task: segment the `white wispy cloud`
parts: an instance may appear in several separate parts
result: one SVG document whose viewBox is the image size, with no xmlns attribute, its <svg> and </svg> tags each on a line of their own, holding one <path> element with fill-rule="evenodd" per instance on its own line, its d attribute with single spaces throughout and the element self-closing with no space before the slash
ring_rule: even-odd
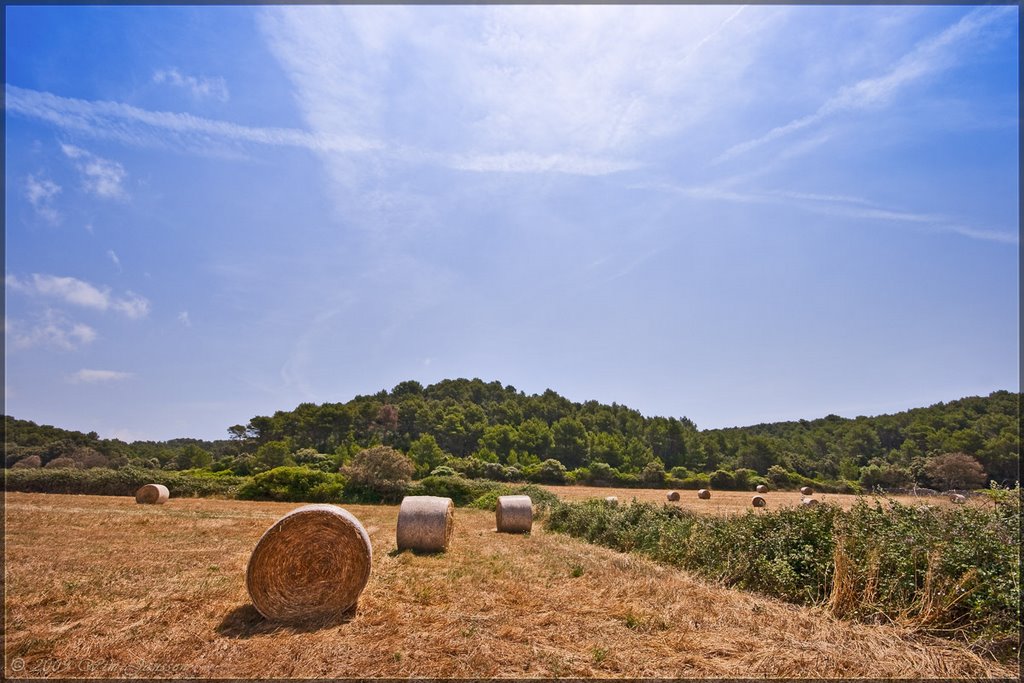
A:
<svg viewBox="0 0 1024 683">
<path fill-rule="evenodd" d="M 26 197 L 39 216 L 51 223 L 58 223 L 61 217 L 59 213 L 52 204 L 52 200 L 61 192 L 62 188 L 54 182 L 44 177 L 39 178 L 30 174 L 26 179 L 25 187 Z"/>
<path fill-rule="evenodd" d="M 776 140 L 786 137 L 798 131 L 814 126 L 839 113 L 884 106 L 894 99 L 904 89 L 955 64 L 958 51 L 983 34 L 985 29 L 1018 9 L 1011 7 L 981 7 L 969 13 L 937 35 L 920 43 L 883 74 L 863 79 L 841 88 L 815 111 L 777 127 L 758 137 L 732 146 L 717 158 L 717 162 L 729 160 Z"/>
<path fill-rule="evenodd" d="M 111 249 L 106 252 L 108 256 L 118 269 L 119 273 L 121 270 L 121 263 L 119 258 L 115 251 Z"/>
<path fill-rule="evenodd" d="M 413 8 L 407 7 L 307 7 L 267 8 L 259 19 L 270 48 L 289 75 L 308 126 L 322 134 L 351 134 L 399 141 L 388 151 L 392 160 L 430 163 L 474 172 L 559 173 L 601 175 L 640 167 L 638 152 L 651 143 L 692 126 L 735 95 L 723 84 L 741 72 L 752 57 L 755 38 L 728 36 L 744 8 L 548 6 L 540 7 Z M 339 186 L 351 186 L 359 177 L 344 161 L 325 155 L 328 169 Z"/>
<path fill-rule="evenodd" d="M 47 347 L 70 351 L 92 342 L 98 337 L 96 331 L 88 325 L 70 320 L 62 312 L 46 309 L 30 321 L 5 318 L 4 325 L 8 349 L 21 350 L 37 347 Z"/>
<path fill-rule="evenodd" d="M 118 162 L 100 157 L 79 147 L 67 144 L 61 144 L 61 148 L 66 157 L 73 160 L 82 177 L 85 189 L 100 197 L 110 199 L 126 199 L 128 195 L 123 186 L 127 174 L 123 166 Z"/>
<path fill-rule="evenodd" d="M 366 151 L 382 147 L 380 143 L 354 136 L 318 135 L 297 129 L 247 126 L 225 121 L 198 117 L 184 113 L 153 111 L 118 102 L 84 100 L 23 88 L 8 84 L 6 88 L 6 107 L 8 112 L 44 121 L 65 130 L 80 132 L 97 138 L 112 139 L 128 145 L 183 148 L 193 151 L 205 151 L 214 141 L 284 146 L 342 153 Z"/>
<path fill-rule="evenodd" d="M 109 287 L 98 287 L 90 283 L 71 277 L 65 277 L 35 273 L 28 279 L 21 279 L 13 274 L 6 275 L 5 282 L 8 290 L 58 299 L 68 304 L 103 311 L 112 310 L 134 319 L 145 317 L 149 311 L 150 305 L 147 299 L 128 290 L 123 296 L 114 296 Z"/>
<path fill-rule="evenodd" d="M 761 204 L 782 205 L 810 212 L 833 216 L 918 225 L 937 232 L 955 233 L 969 238 L 1014 245 L 1019 243 L 1019 236 L 1012 232 L 977 227 L 959 219 L 937 214 L 913 212 L 891 207 L 885 207 L 864 198 L 841 195 L 831 195 L 780 190 L 756 191 L 737 190 L 723 185 L 713 185 L 681 187 L 665 184 L 646 187 L 678 193 L 695 199 L 722 201 L 743 204 Z"/>
<path fill-rule="evenodd" d="M 176 67 L 154 71 L 152 81 L 161 85 L 165 83 L 173 86 L 186 89 L 196 98 L 212 98 L 224 102 L 228 102 L 229 94 L 225 80 L 220 77 L 213 78 L 201 76 L 197 77 L 181 73 Z"/>
<path fill-rule="evenodd" d="M 177 318 L 180 323 L 187 327 L 191 327 L 191 322 L 188 310 L 182 311 L 178 314 Z"/>
<path fill-rule="evenodd" d="M 95 369 L 82 369 L 67 378 L 70 383 L 103 383 L 124 380 L 133 377 L 132 373 L 119 371 Z"/>
</svg>

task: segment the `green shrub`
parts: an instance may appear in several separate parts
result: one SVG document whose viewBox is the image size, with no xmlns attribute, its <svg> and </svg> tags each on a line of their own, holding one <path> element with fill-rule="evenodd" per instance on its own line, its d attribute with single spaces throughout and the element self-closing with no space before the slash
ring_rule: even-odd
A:
<svg viewBox="0 0 1024 683">
<path fill-rule="evenodd" d="M 497 501 L 500 496 L 513 495 L 528 495 L 532 500 L 535 517 L 544 514 L 559 503 L 558 496 L 543 488 L 532 484 L 525 485 L 504 485 L 483 494 L 471 502 L 468 506 L 473 508 L 494 511 L 497 505 Z"/>
<path fill-rule="evenodd" d="M 735 481 L 733 473 L 727 470 L 721 470 L 721 469 L 712 473 L 709 477 L 710 484 L 714 489 L 723 490 L 733 490 L 735 487 Z"/>
<path fill-rule="evenodd" d="M 345 480 L 344 475 L 304 467 L 287 466 L 276 468 L 257 474 L 239 488 L 237 498 L 248 500 L 266 500 L 288 502 L 308 502 L 312 503 L 341 502 L 344 496 Z"/>
<path fill-rule="evenodd" d="M 490 491 L 502 488 L 501 484 L 487 480 L 473 480 L 458 476 L 435 476 L 431 475 L 415 483 L 408 490 L 408 495 L 425 495 L 451 498 L 456 506 L 465 506 Z"/>
<path fill-rule="evenodd" d="M 394 449 L 384 446 L 375 446 L 361 451 L 354 456 L 348 465 L 342 468 L 342 472 L 348 479 L 346 492 L 351 500 L 361 502 L 397 502 L 406 494 L 409 489 L 415 465 L 409 457 Z"/>
<path fill-rule="evenodd" d="M 80 469 L 67 468 L 7 470 L 5 474 L 5 489 L 9 491 L 98 495 L 134 496 L 136 490 L 148 482 L 167 486 L 172 497 L 219 497 L 232 498 L 239 487 L 248 478 L 217 474 L 206 471 L 171 471 L 125 467 L 118 470 L 102 468 Z"/>
<path fill-rule="evenodd" d="M 1020 499 L 1018 488 L 1016 496 L 995 494 L 1000 503 L 992 507 L 964 506 L 942 508 L 910 507 L 888 500 L 886 504 L 858 501 L 848 512 L 827 503 L 812 507 L 790 507 L 764 513 L 727 516 L 699 515 L 674 507 L 635 503 L 613 508 L 598 501 L 557 504 L 547 519 L 548 528 L 621 551 L 642 553 L 728 585 L 757 591 L 802 604 L 827 604 L 836 614 L 865 619 L 903 620 L 937 632 L 962 634 L 993 650 L 1006 652 L 1019 645 L 1020 611 L 1019 529 Z"/>
</svg>

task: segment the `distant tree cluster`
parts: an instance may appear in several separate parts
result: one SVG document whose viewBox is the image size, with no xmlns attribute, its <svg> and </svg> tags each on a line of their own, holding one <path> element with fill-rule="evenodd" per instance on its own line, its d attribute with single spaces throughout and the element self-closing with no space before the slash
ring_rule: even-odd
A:
<svg viewBox="0 0 1024 683">
<path fill-rule="evenodd" d="M 699 430 L 687 417 L 647 417 L 623 405 L 570 401 L 551 390 L 532 396 L 498 382 L 456 379 L 425 386 L 415 381 L 343 403 L 305 404 L 227 428 L 228 439 L 213 441 L 190 439 L 127 443 L 6 417 L 6 467 L 122 467 L 126 465 L 173 470 L 200 469 L 246 475 L 292 465 L 334 474 L 342 469 L 357 482 L 365 460 L 356 457 L 368 449 L 386 447 L 406 458 L 414 478 L 447 472 L 502 481 L 573 482 L 630 486 L 694 485 L 747 490 L 760 482 L 786 488 L 806 481 L 831 482 L 839 488 L 890 489 L 920 485 L 943 489 L 980 487 L 990 479 L 1009 486 L 1019 479 L 1019 394 L 1002 391 L 883 416 L 846 419 L 837 416 L 728 429 Z"/>
</svg>

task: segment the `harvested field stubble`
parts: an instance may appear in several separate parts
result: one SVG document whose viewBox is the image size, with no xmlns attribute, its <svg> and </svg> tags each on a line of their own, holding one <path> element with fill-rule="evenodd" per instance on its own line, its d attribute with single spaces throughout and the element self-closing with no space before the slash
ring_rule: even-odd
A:
<svg viewBox="0 0 1024 683">
<path fill-rule="evenodd" d="M 605 497 L 611 495 L 618 497 L 624 505 L 634 500 L 658 504 L 665 504 L 668 490 L 635 488 L 545 485 L 544 488 L 566 501 L 578 501 Z M 712 495 L 709 501 L 698 499 L 697 492 L 691 489 L 683 491 L 679 501 L 669 503 L 674 506 L 702 513 L 721 514 L 744 514 L 751 509 L 750 501 L 752 493 L 743 491 L 709 491 Z M 859 500 L 895 500 L 908 505 L 932 504 L 942 507 L 954 505 L 946 495 L 895 495 L 882 498 L 870 495 L 861 495 L 820 493 L 815 496 L 823 503 L 828 503 L 848 509 Z M 804 496 L 797 491 L 771 491 L 765 498 L 770 501 L 770 508 L 756 511 L 760 513 L 789 506 L 799 506 Z M 975 496 L 967 500 L 967 505 L 991 505 L 990 501 Z"/>
<path fill-rule="evenodd" d="M 889 626 L 862 625 L 837 620 L 820 608 L 802 608 L 711 584 L 645 559 L 600 548 L 537 528 L 528 536 L 493 534 L 494 512 L 461 509 L 451 549 L 443 555 L 393 554 L 397 506 L 345 506 L 368 527 L 375 549 L 372 573 L 355 614 L 343 623 L 320 628 L 282 626 L 265 621 L 251 605 L 244 584 L 245 563 L 258 538 L 271 523 L 294 508 L 294 504 L 175 498 L 161 507 L 137 507 L 130 498 L 7 493 L 7 601 L 6 662 L 22 657 L 23 676 L 68 676 L 68 672 L 47 673 L 42 664 L 92 662 L 92 676 L 111 678 L 167 676 L 177 678 L 510 677 L 954 677 L 1016 676 L 1016 669 L 986 661 L 960 645 Z"/>
</svg>

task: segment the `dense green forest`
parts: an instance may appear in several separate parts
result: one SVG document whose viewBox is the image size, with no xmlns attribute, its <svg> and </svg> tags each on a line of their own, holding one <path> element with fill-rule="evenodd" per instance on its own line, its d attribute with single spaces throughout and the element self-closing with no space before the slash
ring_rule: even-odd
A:
<svg viewBox="0 0 1024 683">
<path fill-rule="evenodd" d="M 534 396 L 496 382 L 456 379 L 425 386 L 410 380 L 374 395 L 358 396 L 346 403 L 305 404 L 227 428 L 227 439 L 212 441 L 184 438 L 161 442 L 102 439 L 94 432 L 83 434 L 5 416 L 5 467 L 142 468 L 172 470 L 200 469 L 244 476 L 291 464 L 334 473 L 360 450 L 378 445 L 389 446 L 410 456 L 418 478 L 433 473 L 508 481 L 565 482 L 627 486 L 665 485 L 745 489 L 764 481 L 784 488 L 813 480 L 825 490 L 899 489 L 916 485 L 944 489 L 985 487 L 990 480 L 1009 486 L 1019 479 L 1019 394 L 999 390 L 986 397 L 971 397 L 888 415 L 847 419 L 832 415 L 817 419 L 702 431 L 687 417 L 648 417 L 623 405 L 571 401 L 550 390 Z"/>
</svg>

